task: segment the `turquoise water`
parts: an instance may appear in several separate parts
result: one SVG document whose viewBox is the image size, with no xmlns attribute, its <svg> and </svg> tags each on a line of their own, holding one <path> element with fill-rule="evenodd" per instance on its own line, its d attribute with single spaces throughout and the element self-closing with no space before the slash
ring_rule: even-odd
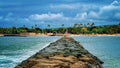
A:
<svg viewBox="0 0 120 68">
<path fill-rule="evenodd" d="M 105 37 L 73 37 L 78 41 L 90 52 L 101 59 L 103 62 L 104 60 L 104 65 L 103 63 L 104 68 L 120 68 L 120 37 L 115 36 L 117 37 L 107 37 L 103 36 Z"/>
<path fill-rule="evenodd" d="M 45 46 L 49 44 L 48 43 L 52 42 L 60 38 L 61 37 L 49 37 L 45 36 L 47 37 L 0 37 L 0 68 L 14 68 L 14 66 L 21 62 L 21 61 L 26 59 L 37 52 Z"/>
<path fill-rule="evenodd" d="M 0 37 L 0 68 L 12 68 L 23 60 L 27 59 L 29 57 L 37 52 L 44 47 L 49 43 L 54 41 L 62 37 L 54 36 L 56 37 L 52 36 L 54 37 Z M 92 37 L 86 37 L 82 36 L 84 37 L 78 36 L 80 37 L 73 37 L 74 39 L 78 41 L 90 52 L 98 57 L 102 60 L 104 61 L 104 68 L 119 68 L 120 66 L 120 37 Z"/>
</svg>

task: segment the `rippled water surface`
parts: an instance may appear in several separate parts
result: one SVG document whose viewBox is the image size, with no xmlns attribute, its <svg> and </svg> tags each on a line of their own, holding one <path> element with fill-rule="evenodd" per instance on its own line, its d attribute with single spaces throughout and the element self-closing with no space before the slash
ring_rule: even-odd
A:
<svg viewBox="0 0 120 68">
<path fill-rule="evenodd" d="M 50 37 L 0 37 L 0 68 L 12 68 L 19 63 L 29 57 L 37 52 L 44 47 L 49 43 L 54 41 L 62 37 L 54 36 Z M 76 40 L 80 42 L 80 44 L 81 44 L 90 52 L 101 59 L 103 62 L 104 60 L 104 68 L 120 68 L 120 37 L 104 37 L 106 36 L 102 37 L 92 37 L 92 36 L 90 37 L 86 36 L 88 37 L 82 36 L 75 36 L 77 37 L 72 37 Z"/>
<path fill-rule="evenodd" d="M 27 59 L 29 57 L 37 52 L 51 42 L 52 42 L 60 38 L 61 37 L 54 36 L 56 37 L 49 37 L 45 36 L 47 37 L 0 37 L 0 68 L 12 68 L 23 60 Z"/>
<path fill-rule="evenodd" d="M 107 36 L 99 37 L 86 37 L 82 36 L 84 37 L 74 37 L 76 41 L 77 40 L 78 41 L 90 52 L 101 59 L 103 62 L 104 60 L 104 65 L 103 63 L 104 68 L 120 68 L 120 37 L 117 36 L 113 37 L 105 37 Z"/>
</svg>

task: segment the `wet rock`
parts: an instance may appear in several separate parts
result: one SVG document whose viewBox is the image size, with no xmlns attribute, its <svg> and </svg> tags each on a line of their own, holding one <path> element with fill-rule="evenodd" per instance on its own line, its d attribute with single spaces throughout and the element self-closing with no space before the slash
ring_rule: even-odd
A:
<svg viewBox="0 0 120 68">
<path fill-rule="evenodd" d="M 80 43 L 76 41 L 72 38 L 66 37 L 64 37 L 60 39 L 55 42 L 52 43 L 48 46 L 42 50 L 41 50 L 37 53 L 26 60 L 22 62 L 14 68 L 102 68 L 102 66 L 103 62 L 98 58 L 90 53 L 85 49 L 84 48 L 83 46 L 79 44 Z"/>
</svg>

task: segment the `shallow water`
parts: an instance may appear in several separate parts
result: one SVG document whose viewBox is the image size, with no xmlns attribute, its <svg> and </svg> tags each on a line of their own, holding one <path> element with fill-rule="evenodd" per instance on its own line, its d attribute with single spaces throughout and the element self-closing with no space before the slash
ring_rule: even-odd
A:
<svg viewBox="0 0 120 68">
<path fill-rule="evenodd" d="M 0 37 L 0 68 L 12 68 L 16 65 L 22 61 L 26 59 L 37 52 L 49 43 L 54 41 L 62 37 L 55 36 L 49 37 L 45 36 L 47 37 Z M 91 37 L 79 36 L 77 37 L 72 37 L 76 40 L 80 42 L 80 44 L 81 44 L 90 52 L 101 59 L 103 62 L 104 60 L 104 68 L 119 68 L 120 66 L 120 51 L 119 53 L 120 47 L 120 37 L 104 37 L 106 36 L 102 37 Z"/>
<path fill-rule="evenodd" d="M 80 37 L 74 37 L 75 39 L 76 40 L 80 42 L 80 45 L 81 43 L 84 47 L 85 48 L 90 52 L 101 59 L 104 63 L 104 65 L 103 63 L 104 68 L 120 68 L 120 37 L 117 36 L 113 37 L 105 37 L 107 36 L 99 37 L 88 37 L 82 36 L 84 37 L 78 36 Z"/>
<path fill-rule="evenodd" d="M 49 37 L 45 36 L 47 37 L 0 37 L 0 68 L 12 68 L 23 60 L 24 60 L 31 56 L 37 52 L 45 46 L 51 42 L 52 42 L 60 38 L 61 37 Z"/>
</svg>

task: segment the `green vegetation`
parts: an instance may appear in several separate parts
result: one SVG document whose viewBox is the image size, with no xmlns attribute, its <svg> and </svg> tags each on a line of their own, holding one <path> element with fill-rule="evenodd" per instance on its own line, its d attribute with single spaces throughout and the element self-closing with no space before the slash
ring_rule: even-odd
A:
<svg viewBox="0 0 120 68">
<path fill-rule="evenodd" d="M 68 29 L 68 32 L 72 34 L 113 34 L 120 33 L 120 23 L 116 25 L 109 25 L 99 26 L 95 26 L 95 24 L 93 23 L 89 24 L 91 23 L 86 23 L 88 24 L 74 24 L 74 26 L 72 27 L 65 28 L 63 23 L 62 25 L 61 23 L 61 28 L 51 28 L 51 26 L 52 25 L 48 24 L 46 29 L 42 29 L 37 26 L 38 25 L 31 26 L 31 28 L 27 28 L 24 24 L 23 26 L 18 28 L 14 27 L 10 28 L 0 28 L 0 34 L 13 34 L 28 33 L 32 33 L 30 32 L 37 33 L 55 33 L 53 34 L 58 33 L 63 33 L 61 34 L 65 33 L 66 29 Z"/>
</svg>

